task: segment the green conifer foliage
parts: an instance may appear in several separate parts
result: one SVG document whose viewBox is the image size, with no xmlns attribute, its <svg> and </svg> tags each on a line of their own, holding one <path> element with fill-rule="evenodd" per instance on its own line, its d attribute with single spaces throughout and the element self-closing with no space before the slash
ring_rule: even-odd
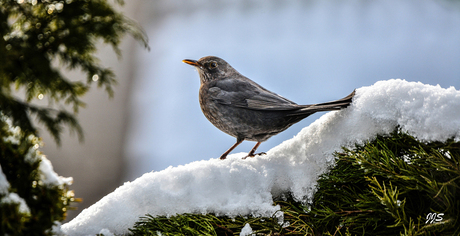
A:
<svg viewBox="0 0 460 236">
<path fill-rule="evenodd" d="M 99 40 L 111 45 L 117 54 L 120 55 L 119 45 L 122 36 L 129 34 L 142 42 L 148 48 L 145 35 L 135 23 L 114 10 L 106 0 L 67 0 L 63 1 L 45 0 L 0 0 L 0 76 L 0 109 L 4 115 L 11 117 L 15 126 L 19 126 L 24 132 L 36 134 L 36 129 L 30 116 L 35 116 L 48 130 L 59 144 L 60 134 L 64 126 L 68 126 L 71 130 L 77 132 L 82 138 L 82 131 L 74 115 L 84 104 L 80 99 L 88 90 L 93 82 L 104 88 L 111 97 L 113 93 L 114 75 L 110 69 L 100 66 L 95 55 L 96 50 L 95 43 Z M 56 105 L 68 104 L 73 108 L 73 112 L 69 112 L 61 107 L 57 109 L 29 104 L 31 100 L 46 98 Z M 86 78 L 72 82 L 63 75 L 61 67 L 80 70 L 86 74 Z M 19 98 L 14 95 L 13 91 L 20 88 L 25 89 L 25 98 Z"/>
<path fill-rule="evenodd" d="M 39 150 L 41 143 L 40 139 L 33 135 L 27 135 L 18 127 L 11 126 L 12 121 L 0 113 L 0 160 L 1 174 L 6 178 L 2 180 L 9 182 L 7 187 L 3 186 L 0 192 L 0 235 L 53 235 L 51 228 L 64 219 L 70 203 L 74 201 L 73 192 L 68 190 L 69 179 L 58 177 L 49 168 L 49 162 Z"/>
<path fill-rule="evenodd" d="M 345 149 L 344 153 L 337 154 L 339 158 L 336 166 L 318 181 L 319 189 L 315 195 L 314 204 L 310 213 L 316 216 L 311 219 L 314 230 L 326 234 L 376 235 L 435 235 L 440 232 L 444 235 L 458 235 L 460 231 L 460 143 L 449 140 L 444 143 L 436 142 L 426 143 L 420 142 L 410 135 L 400 132 L 396 132 L 388 137 L 379 137 L 374 141 L 353 150 Z"/>
<path fill-rule="evenodd" d="M 60 135 L 65 126 L 83 138 L 83 132 L 75 116 L 79 109 L 85 105 L 81 99 L 94 82 L 112 97 L 115 81 L 114 74 L 110 69 L 102 67 L 95 56 L 97 42 L 101 41 L 112 46 L 115 52 L 120 56 L 119 44 L 122 37 L 127 34 L 142 42 L 147 47 L 146 36 L 137 24 L 116 11 L 106 0 L 0 0 L 0 222 L 0 235 L 52 235 L 60 232 L 51 229 L 63 220 L 71 202 L 75 200 L 73 192 L 68 190 L 69 179 L 60 178 L 52 171 L 50 163 L 39 150 L 41 143 L 37 135 L 37 130 L 34 120 L 44 125 L 59 145 Z M 63 69 L 81 71 L 86 75 L 80 80 L 69 80 L 63 73 Z M 48 106 L 38 105 L 33 101 L 44 99 L 50 102 Z M 22 98 L 16 91 L 20 89 L 26 95 Z M 70 112 L 65 109 L 64 104 L 71 108 Z M 122 0 L 114 1 L 119 4 L 123 4 Z"/>
<path fill-rule="evenodd" d="M 460 235 L 460 143 L 450 139 L 445 142 L 421 142 L 402 131 L 396 131 L 387 136 L 379 136 L 374 140 L 336 154 L 337 161 L 334 167 L 319 178 L 317 191 L 314 196 L 313 205 L 304 205 L 289 198 L 283 200 L 275 199 L 275 203 L 280 205 L 284 216 L 284 224 L 278 224 L 275 215 L 271 218 L 254 218 L 250 216 L 240 216 L 235 218 L 219 217 L 212 215 L 187 214 L 170 217 L 144 217 L 130 230 L 133 235 L 174 235 L 185 231 L 187 235 L 237 235 L 248 222 L 256 235 L 414 235 Z M 203 221 L 207 224 L 193 223 Z"/>
</svg>

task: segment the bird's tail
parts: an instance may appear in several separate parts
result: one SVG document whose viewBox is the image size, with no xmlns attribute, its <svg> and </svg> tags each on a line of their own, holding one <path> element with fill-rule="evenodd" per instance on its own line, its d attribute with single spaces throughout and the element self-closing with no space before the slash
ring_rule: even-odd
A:
<svg viewBox="0 0 460 236">
<path fill-rule="evenodd" d="M 345 97 L 341 99 L 334 101 L 324 103 L 309 105 L 301 105 L 302 108 L 292 113 L 291 115 L 297 116 L 298 115 L 310 115 L 317 112 L 339 110 L 347 107 L 350 105 L 355 94 L 355 89 L 352 93 Z"/>
</svg>

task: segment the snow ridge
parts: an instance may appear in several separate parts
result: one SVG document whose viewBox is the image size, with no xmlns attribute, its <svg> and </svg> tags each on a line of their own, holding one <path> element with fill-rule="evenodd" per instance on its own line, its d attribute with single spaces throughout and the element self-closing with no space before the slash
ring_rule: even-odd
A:
<svg viewBox="0 0 460 236">
<path fill-rule="evenodd" d="M 115 234 L 123 234 L 144 214 L 159 215 L 173 215 L 183 213 L 212 213 L 231 216 L 239 215 L 272 216 L 280 207 L 273 205 L 273 197 L 286 192 L 291 192 L 295 199 L 306 202 L 310 201 L 315 191 L 317 177 L 334 164 L 334 158 L 332 154 L 343 146 L 351 147 L 356 143 L 363 143 L 374 138 L 377 134 L 384 135 L 390 133 L 399 125 L 401 129 L 423 141 L 444 141 L 452 137 L 460 141 L 460 92 L 453 87 L 446 89 L 417 82 L 408 82 L 398 79 L 380 81 L 371 86 L 359 88 L 351 105 L 344 110 L 327 113 L 311 124 L 303 129 L 293 138 L 284 142 L 267 152 L 267 155 L 241 160 L 246 153 L 231 154 L 225 161 L 213 158 L 175 167 L 170 167 L 162 171 L 147 173 L 134 181 L 128 182 L 83 211 L 73 220 L 61 227 L 67 235 L 92 235 L 106 229 Z"/>
</svg>

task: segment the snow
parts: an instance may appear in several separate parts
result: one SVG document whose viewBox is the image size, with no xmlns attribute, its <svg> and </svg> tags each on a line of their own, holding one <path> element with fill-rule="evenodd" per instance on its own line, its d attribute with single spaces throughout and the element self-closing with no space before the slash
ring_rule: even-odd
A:
<svg viewBox="0 0 460 236">
<path fill-rule="evenodd" d="M 19 212 L 23 213 L 24 214 L 30 214 L 30 210 L 27 204 L 24 199 L 20 197 L 17 193 L 9 193 L 9 194 L 1 198 L 0 204 L 10 204 L 15 203 L 19 205 Z"/>
<path fill-rule="evenodd" d="M 20 140 L 19 141 L 20 132 L 20 128 L 18 127 L 11 127 L 9 131 L 11 132 L 11 135 L 4 137 L 3 138 L 4 142 L 9 143 L 16 145 L 18 145 Z"/>
<path fill-rule="evenodd" d="M 404 130 L 422 141 L 443 141 L 453 137 L 460 142 L 460 92 L 453 87 L 445 88 L 397 79 L 380 81 L 371 86 L 363 87 L 356 90 L 356 95 L 351 106 L 341 111 L 327 113 L 311 124 L 303 129 L 293 138 L 284 142 L 268 151 L 267 155 L 241 160 L 246 153 L 231 154 L 225 161 L 213 158 L 175 167 L 170 167 L 162 171 L 146 173 L 141 177 L 118 188 L 90 207 L 82 211 L 76 218 L 61 227 L 67 235 L 94 235 L 106 229 L 115 234 L 127 233 L 129 228 L 144 214 L 171 216 L 185 212 L 202 214 L 211 213 L 230 216 L 247 215 L 271 217 L 280 207 L 273 205 L 273 197 L 290 191 L 294 198 L 305 203 L 310 202 L 315 190 L 317 178 L 334 164 L 333 152 L 340 150 L 342 146 L 353 147 L 355 143 L 361 143 L 374 138 L 377 134 L 384 135 L 394 130 L 398 125 Z M 176 153 L 183 153 L 187 150 L 180 150 Z M 282 220 L 282 215 L 277 216 Z"/>
<path fill-rule="evenodd" d="M 248 236 L 252 234 L 253 233 L 252 228 L 251 228 L 249 223 L 246 223 L 244 227 L 242 229 L 240 233 L 240 236 Z"/>
<path fill-rule="evenodd" d="M 64 232 L 62 231 L 61 226 L 62 226 L 61 222 L 58 221 L 54 221 L 54 223 L 51 229 L 47 231 L 52 235 L 57 236 L 66 236 Z M 111 236 L 109 235 L 104 235 L 107 236 Z"/>
<path fill-rule="evenodd" d="M 103 229 L 98 233 L 103 235 L 106 236 L 116 236 L 114 234 L 110 232 L 111 231 L 107 229 Z"/>
<path fill-rule="evenodd" d="M 66 178 L 58 175 L 53 169 L 51 162 L 39 150 L 39 148 L 42 144 L 39 138 L 33 135 L 26 136 L 33 145 L 30 147 L 25 156 L 25 161 L 31 164 L 40 160 L 39 168 L 38 168 L 40 176 L 39 184 L 43 184 L 53 186 L 58 186 L 63 187 L 63 185 L 71 185 L 72 181 L 71 177 Z M 15 192 L 10 192 L 10 185 L 0 164 L 0 196 L 1 194 L 0 204 L 10 204 L 14 203 L 19 205 L 19 211 L 25 214 L 30 214 L 30 210 L 25 200 Z M 6 134 L 3 138 L 3 141 L 12 145 L 19 145 L 20 141 L 23 137 L 24 134 L 18 126 L 13 126 L 12 120 L 0 112 L 0 121 L 4 122 L 8 127 Z M 60 227 L 60 223 L 56 221 L 52 231 L 55 232 L 54 235 L 59 235 Z M 71 191 L 67 192 L 71 194 Z"/>
<path fill-rule="evenodd" d="M 0 164 L 0 195 L 4 195 L 8 194 L 10 186 L 9 182 L 7 180 L 5 175 L 2 169 Z"/>
<path fill-rule="evenodd" d="M 34 146 L 30 147 L 25 156 L 25 160 L 29 163 L 33 163 L 37 161 L 40 161 L 39 169 L 40 173 L 40 179 L 44 184 L 53 186 L 66 185 L 72 185 L 73 177 L 64 177 L 60 176 L 55 172 L 51 163 L 44 155 L 40 152 L 39 147 L 43 145 L 40 139 L 33 135 L 30 135 L 27 137 Z M 23 134 L 19 126 L 13 126 L 11 119 L 1 113 L 0 114 L 0 119 L 6 123 L 9 127 L 8 130 L 9 134 L 3 137 L 3 141 L 7 143 L 11 143 L 13 145 L 18 145 L 20 139 Z M 3 182 L 6 181 L 6 177 L 0 175 L 0 194 L 2 191 Z"/>
<path fill-rule="evenodd" d="M 10 193 L 9 191 L 10 185 L 0 165 L 0 195 L 2 195 L 1 199 L 0 200 L 0 204 L 10 204 L 14 203 L 19 205 L 19 211 L 25 214 L 30 214 L 30 210 L 27 205 L 25 201 L 25 200 L 15 193 Z"/>
<path fill-rule="evenodd" d="M 44 184 L 53 186 L 62 185 L 71 185 L 73 181 L 73 177 L 65 177 L 59 176 L 55 171 L 54 173 L 53 167 L 51 163 L 46 157 L 46 156 L 42 155 L 41 157 L 41 161 L 39 167 L 41 180 Z"/>
</svg>

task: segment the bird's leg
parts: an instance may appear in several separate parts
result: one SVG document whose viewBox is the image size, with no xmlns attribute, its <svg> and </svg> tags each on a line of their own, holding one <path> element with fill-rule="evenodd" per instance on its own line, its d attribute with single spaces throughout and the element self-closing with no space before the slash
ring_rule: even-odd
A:
<svg viewBox="0 0 460 236">
<path fill-rule="evenodd" d="M 232 146 L 224 153 L 220 156 L 221 161 L 222 160 L 226 159 L 227 155 L 240 144 L 241 144 L 244 139 L 237 139 L 237 142 Z"/>
<path fill-rule="evenodd" d="M 255 154 L 254 154 L 256 150 L 259 146 L 261 143 L 262 142 L 257 142 L 256 144 L 251 150 L 246 157 L 242 158 L 245 159 L 248 157 L 254 157 L 256 155 L 267 154 L 263 152 Z"/>
</svg>

